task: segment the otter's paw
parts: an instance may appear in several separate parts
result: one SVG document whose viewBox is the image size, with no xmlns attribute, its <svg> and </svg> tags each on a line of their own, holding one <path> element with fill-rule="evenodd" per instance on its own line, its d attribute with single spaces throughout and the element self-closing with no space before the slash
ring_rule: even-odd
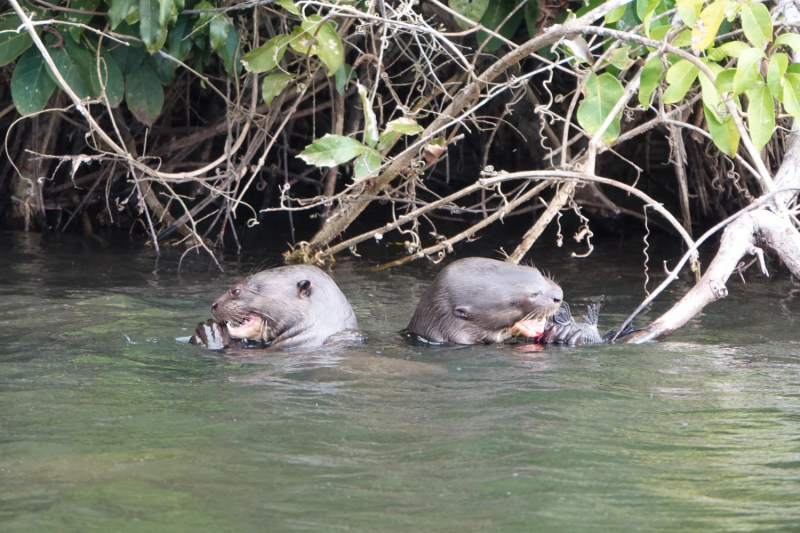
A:
<svg viewBox="0 0 800 533">
<path fill-rule="evenodd" d="M 213 320 L 209 320 L 206 322 L 202 322 L 198 324 L 195 330 L 195 334 L 191 338 L 189 342 L 192 344 L 202 346 L 211 350 L 220 350 L 229 347 L 232 343 L 230 335 L 225 325 Z"/>
<path fill-rule="evenodd" d="M 585 343 L 584 334 L 573 322 L 569 324 L 548 324 L 543 335 L 542 341 L 546 343 L 553 343 L 573 345 L 581 345 Z"/>
</svg>

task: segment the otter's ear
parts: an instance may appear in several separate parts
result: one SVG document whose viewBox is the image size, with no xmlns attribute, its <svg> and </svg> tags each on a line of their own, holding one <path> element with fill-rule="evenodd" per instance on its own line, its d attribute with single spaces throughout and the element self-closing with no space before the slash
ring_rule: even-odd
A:
<svg viewBox="0 0 800 533">
<path fill-rule="evenodd" d="M 298 281 L 297 285 L 299 293 L 299 296 L 303 297 L 303 296 L 307 297 L 311 297 L 312 287 L 312 282 L 309 280 L 303 280 L 299 282 Z"/>
<path fill-rule="evenodd" d="M 468 319 L 473 309 L 469 306 L 455 306 L 453 309 L 453 315 L 459 318 L 464 319 Z"/>
</svg>

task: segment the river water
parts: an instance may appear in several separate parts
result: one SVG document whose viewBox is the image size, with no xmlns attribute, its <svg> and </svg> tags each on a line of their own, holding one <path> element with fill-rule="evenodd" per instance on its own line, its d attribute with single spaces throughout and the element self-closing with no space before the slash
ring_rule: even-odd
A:
<svg viewBox="0 0 800 533">
<path fill-rule="evenodd" d="M 225 256 L 223 274 L 203 256 L 188 255 L 178 269 L 181 252 L 166 250 L 156 264 L 153 251 L 138 245 L 115 246 L 94 238 L 0 234 L 0 532 L 394 531 L 453 532 L 800 531 L 800 338 L 797 333 L 800 288 L 782 271 L 767 279 L 750 269 L 746 285 L 732 278 L 729 298 L 716 303 L 665 342 L 639 346 L 538 347 L 534 346 L 422 347 L 410 345 L 396 333 L 406 325 L 420 296 L 440 266 L 416 263 L 385 273 L 364 272 L 367 261 L 341 260 L 332 271 L 370 339 L 361 347 L 233 358 L 174 341 L 209 316 L 209 304 L 238 278 L 280 260 L 262 255 Z M 566 249 L 534 254 L 537 265 L 553 272 L 577 316 L 585 303 L 605 294 L 600 330 L 616 327 L 643 297 L 642 250 L 605 246 L 586 259 L 571 259 Z M 636 322 L 654 318 L 690 286 L 686 275 Z M 649 273 L 663 271 L 655 250 Z"/>
</svg>

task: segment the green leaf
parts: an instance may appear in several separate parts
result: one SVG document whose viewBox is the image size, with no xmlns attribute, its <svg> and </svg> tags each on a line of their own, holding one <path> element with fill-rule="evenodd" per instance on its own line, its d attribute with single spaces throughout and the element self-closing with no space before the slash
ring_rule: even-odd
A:
<svg viewBox="0 0 800 533">
<path fill-rule="evenodd" d="M 763 51 L 759 49 L 752 48 L 743 52 L 738 60 L 736 71 L 733 82 L 733 93 L 736 95 L 743 93 L 753 85 L 757 79 L 759 66 L 762 58 L 766 56 Z"/>
<path fill-rule="evenodd" d="M 90 81 L 93 93 L 98 96 L 101 95 L 104 87 L 106 96 L 111 107 L 116 109 L 122 101 L 124 96 L 124 79 L 121 70 L 114 57 L 105 47 L 101 48 L 99 67 L 100 72 L 98 73 L 97 57 L 93 54 L 90 70 Z"/>
<path fill-rule="evenodd" d="M 265 76 L 262 82 L 262 97 L 265 104 L 270 105 L 275 97 L 280 94 L 283 90 L 291 81 L 295 79 L 295 75 L 282 72 L 275 72 Z"/>
<path fill-rule="evenodd" d="M 680 6 L 676 7 L 678 14 L 680 18 L 687 27 L 693 28 L 701 12 L 702 2 L 701 4 L 694 7 L 682 7 Z"/>
<path fill-rule="evenodd" d="M 756 147 L 760 151 L 772 137 L 775 126 L 775 109 L 772 94 L 769 88 L 764 83 L 758 83 L 745 92 L 749 101 L 747 111 L 747 121 L 751 138 Z"/>
<path fill-rule="evenodd" d="M 732 41 L 727 43 L 726 43 L 717 48 L 708 49 L 708 58 L 714 61 L 720 61 L 726 57 L 740 57 L 743 52 L 752 48 L 748 44 L 741 41 Z"/>
<path fill-rule="evenodd" d="M 741 17 L 742 27 L 745 35 L 755 48 L 763 49 L 772 39 L 773 29 L 772 19 L 768 9 L 764 4 L 751 1 L 742 6 Z"/>
<path fill-rule="evenodd" d="M 322 138 L 317 140 L 310 144 L 306 148 L 298 157 L 304 160 L 307 164 L 319 167 L 332 167 L 349 161 L 360 155 L 370 149 L 366 146 L 357 140 L 347 137 L 327 134 Z"/>
<path fill-rule="evenodd" d="M 164 93 L 159 78 L 148 64 L 142 64 L 125 77 L 125 83 L 126 101 L 129 109 L 139 121 L 146 125 L 152 125 L 162 110 L 164 99 Z"/>
<path fill-rule="evenodd" d="M 787 55 L 782 53 L 774 53 L 770 59 L 767 74 L 767 84 L 772 94 L 781 101 L 782 99 L 782 95 L 781 80 L 786 72 L 787 70 L 789 60 Z"/>
<path fill-rule="evenodd" d="M 115 30 L 121 22 L 134 12 L 138 14 L 139 4 L 139 0 L 110 0 L 109 5 L 108 13 L 111 29 Z"/>
<path fill-rule="evenodd" d="M 161 49 L 166 40 L 167 32 L 165 28 L 159 21 L 160 4 L 158 0 L 139 0 L 140 35 L 146 46 L 147 50 L 152 52 Z"/>
<path fill-rule="evenodd" d="M 532 38 L 538 33 L 539 29 L 538 25 L 541 12 L 541 0 L 528 0 L 524 7 L 524 14 L 526 25 L 530 38 Z M 606 19 L 609 18 L 607 14 Z"/>
<path fill-rule="evenodd" d="M 139 66 L 142 62 L 147 53 L 145 49 L 140 45 L 131 43 L 130 45 L 119 44 L 115 44 L 110 47 L 111 52 L 123 74 L 127 75 Z"/>
<path fill-rule="evenodd" d="M 57 69 L 65 81 L 80 99 L 98 95 L 93 92 L 90 78 L 90 70 L 93 66 L 91 53 L 81 45 L 70 39 L 64 39 L 62 47 L 50 48 L 50 54 Z M 46 40 L 49 46 L 55 41 L 54 35 L 48 35 Z M 48 74 L 51 74 L 53 81 L 57 82 L 54 74 L 48 70 Z"/>
<path fill-rule="evenodd" d="M 152 70 L 156 73 L 162 85 L 169 85 L 174 80 L 175 72 L 175 66 L 173 62 L 159 53 L 157 53 L 145 58 L 145 63 L 149 65 Z"/>
<path fill-rule="evenodd" d="M 725 10 L 729 2 L 728 0 L 716 0 L 702 11 L 692 30 L 692 47 L 694 51 L 701 51 L 706 49 L 712 44 L 722 22 L 725 18 Z"/>
<path fill-rule="evenodd" d="M 626 70 L 630 68 L 635 62 L 629 57 L 630 46 L 621 46 L 614 51 L 609 61 L 610 63 L 620 70 Z"/>
<path fill-rule="evenodd" d="M 720 94 L 733 92 L 733 80 L 736 73 L 736 69 L 728 69 L 723 71 L 717 75 L 716 85 L 717 89 Z"/>
<path fill-rule="evenodd" d="M 401 117 L 388 123 L 384 131 L 379 137 L 378 150 L 383 150 L 390 146 L 398 135 L 416 135 L 425 130 L 412 119 L 405 117 Z"/>
<path fill-rule="evenodd" d="M 701 84 L 702 98 L 703 102 L 707 109 L 713 112 L 717 121 L 724 124 L 730 117 L 724 112 L 720 115 L 720 108 L 724 109 L 724 104 L 721 104 L 721 100 L 716 87 L 706 75 L 702 71 L 698 71 L 698 78 Z M 708 68 L 716 75 L 723 71 L 722 67 L 715 63 L 707 63 Z"/>
<path fill-rule="evenodd" d="M 11 80 L 11 94 L 15 107 L 20 114 L 25 115 L 41 111 L 56 88 L 56 84 L 48 74 L 45 62 L 38 49 L 33 47 L 24 52 L 15 66 Z"/>
<path fill-rule="evenodd" d="M 678 7 L 694 7 L 701 6 L 706 0 L 676 0 L 675 5 Z"/>
<path fill-rule="evenodd" d="M 651 96 L 658 87 L 663 73 L 663 66 L 660 57 L 656 55 L 648 60 L 642 70 L 640 81 L 639 95 L 638 96 L 640 104 L 646 109 L 648 109 Z"/>
<path fill-rule="evenodd" d="M 329 76 L 334 74 L 340 67 L 344 61 L 344 49 L 335 27 L 332 22 L 326 22 L 320 25 L 322 18 L 318 15 L 311 15 L 304 21 L 301 24 L 302 29 L 308 34 L 315 37 L 314 43 L 311 47 L 311 53 L 317 56 L 328 68 Z"/>
<path fill-rule="evenodd" d="M 370 102 L 369 102 L 366 88 L 360 84 L 356 84 L 362 104 L 365 122 L 364 131 L 364 143 L 371 148 L 375 147 L 378 141 L 379 134 L 378 136 L 377 120 L 373 109 Z"/>
<path fill-rule="evenodd" d="M 259 73 L 269 71 L 275 68 L 284 56 L 287 47 L 292 37 L 288 35 L 280 35 L 271 39 L 261 46 L 252 50 L 243 56 L 241 61 L 247 71 Z"/>
<path fill-rule="evenodd" d="M 290 0 L 277 0 L 275 3 L 295 15 L 300 15 L 300 12 L 296 5 Z"/>
<path fill-rule="evenodd" d="M 706 121 L 708 125 L 709 132 L 715 145 L 724 153 L 732 158 L 738 149 L 738 145 L 740 138 L 739 132 L 735 125 L 733 120 L 729 120 L 725 123 L 720 123 L 709 109 L 705 109 Z"/>
<path fill-rule="evenodd" d="M 174 0 L 158 0 L 159 6 L 159 13 L 158 17 L 159 23 L 162 27 L 167 28 L 168 24 L 173 23 L 176 21 L 178 14 L 178 10 Z"/>
<path fill-rule="evenodd" d="M 354 167 L 354 174 L 353 179 L 357 182 L 366 179 L 375 175 L 381 166 L 381 157 L 379 153 L 372 149 L 367 149 L 357 160 Z"/>
<path fill-rule="evenodd" d="M 479 22 L 483 16 L 491 0 L 449 0 L 448 4 L 451 9 L 475 22 Z M 471 28 L 473 26 L 458 17 L 454 17 L 459 26 L 465 29 Z"/>
<path fill-rule="evenodd" d="M 229 31 L 233 29 L 232 25 L 224 15 L 217 15 L 211 19 L 210 26 L 210 42 L 212 51 L 216 51 L 226 43 Z"/>
<path fill-rule="evenodd" d="M 679 34 L 673 42 L 672 45 L 676 47 L 681 48 L 686 47 L 691 45 L 691 30 L 684 30 Z"/>
<path fill-rule="evenodd" d="M 94 15 L 88 14 L 81 14 L 73 12 L 61 12 L 56 19 L 78 24 L 88 24 Z M 99 4 L 99 0 L 71 0 L 69 6 L 71 9 L 75 9 L 92 12 L 96 11 Z M 74 26 L 68 26 L 68 32 L 74 41 L 79 42 L 85 28 Z"/>
<path fill-rule="evenodd" d="M 683 98 L 691 87 L 697 77 L 699 68 L 689 61 L 682 59 L 669 68 L 666 75 L 666 80 L 670 85 L 664 93 L 662 99 L 664 104 L 670 104 L 678 102 Z"/>
<path fill-rule="evenodd" d="M 780 45 L 787 45 L 791 47 L 794 51 L 800 51 L 800 35 L 792 33 L 784 33 L 776 38 L 774 43 L 776 47 Z"/>
<path fill-rule="evenodd" d="M 794 74 L 787 74 L 782 78 L 781 83 L 783 90 L 783 105 L 787 113 L 791 114 L 796 120 L 800 120 L 800 96 L 798 93 L 798 86 L 800 83 L 800 75 Z"/>
<path fill-rule="evenodd" d="M 792 63 L 787 67 L 786 72 L 789 73 L 800 74 L 800 63 Z"/>
<path fill-rule="evenodd" d="M 191 15 L 180 15 L 177 19 L 175 26 L 169 32 L 167 44 L 168 44 L 169 54 L 180 61 L 184 61 L 192 49 L 192 41 L 189 35 L 191 31 Z"/>
<path fill-rule="evenodd" d="M 638 13 L 643 23 L 646 35 L 649 37 L 650 33 L 651 20 L 655 12 L 657 7 L 661 4 L 662 0 L 646 0 L 637 4 L 637 9 L 639 6 L 643 6 L 643 10 Z"/>
<path fill-rule="evenodd" d="M 12 62 L 30 47 L 33 41 L 28 32 L 23 28 L 19 33 L 15 33 L 16 29 L 22 24 L 20 18 L 15 14 L 6 13 L 0 20 L 0 31 L 4 31 L 9 33 L 0 33 L 0 67 Z"/>
<path fill-rule="evenodd" d="M 625 5 L 621 5 L 610 12 L 605 16 L 605 21 L 607 25 L 615 23 L 620 20 L 625 13 L 627 8 L 627 4 L 623 4 Z"/>
<path fill-rule="evenodd" d="M 242 57 L 238 34 L 233 26 L 230 27 L 225 44 L 216 51 L 222 60 L 227 73 L 232 76 L 237 76 L 241 72 L 242 66 L 241 61 Z"/>
<path fill-rule="evenodd" d="M 524 13 L 523 9 L 517 10 L 503 25 L 503 22 L 516 7 L 516 0 L 492 0 L 489 4 L 480 20 L 481 25 L 508 39 L 512 37 L 521 23 Z M 478 31 L 476 37 L 479 45 L 484 45 L 483 48 L 485 52 L 492 52 L 498 49 L 504 42 L 490 35 L 483 31 Z"/>
<path fill-rule="evenodd" d="M 598 76 L 593 73 L 588 78 L 582 89 L 584 97 L 577 111 L 577 119 L 580 125 L 591 135 L 595 135 L 600 129 L 606 118 L 620 99 L 624 96 L 625 91 L 620 82 L 611 74 L 605 73 Z M 623 110 L 621 110 L 602 135 L 602 140 L 608 145 L 620 135 L 620 118 Z"/>
<path fill-rule="evenodd" d="M 335 86 L 338 94 L 344 94 L 345 92 L 346 86 L 351 79 L 356 79 L 355 74 L 351 66 L 344 62 L 341 67 L 337 71 L 335 75 Z"/>
</svg>

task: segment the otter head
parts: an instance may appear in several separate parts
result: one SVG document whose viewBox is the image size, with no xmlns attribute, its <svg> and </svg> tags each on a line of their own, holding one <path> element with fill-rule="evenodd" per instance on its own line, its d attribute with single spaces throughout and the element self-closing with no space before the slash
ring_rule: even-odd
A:
<svg viewBox="0 0 800 533">
<path fill-rule="evenodd" d="M 233 286 L 212 304 L 212 314 L 217 320 L 226 324 L 231 337 L 261 341 L 273 347 L 311 346 L 323 344 L 328 337 L 343 330 L 357 328 L 354 314 L 348 302 L 331 278 L 317 267 L 302 265 L 296 265 L 267 270 L 249 277 Z"/>
<path fill-rule="evenodd" d="M 407 329 L 412 332 L 430 341 L 466 344 L 502 342 L 515 335 L 538 337 L 543 334 L 546 319 L 558 310 L 563 297 L 562 288 L 534 268 L 483 258 L 469 258 L 456 261 L 441 271 L 421 300 Z"/>
</svg>

